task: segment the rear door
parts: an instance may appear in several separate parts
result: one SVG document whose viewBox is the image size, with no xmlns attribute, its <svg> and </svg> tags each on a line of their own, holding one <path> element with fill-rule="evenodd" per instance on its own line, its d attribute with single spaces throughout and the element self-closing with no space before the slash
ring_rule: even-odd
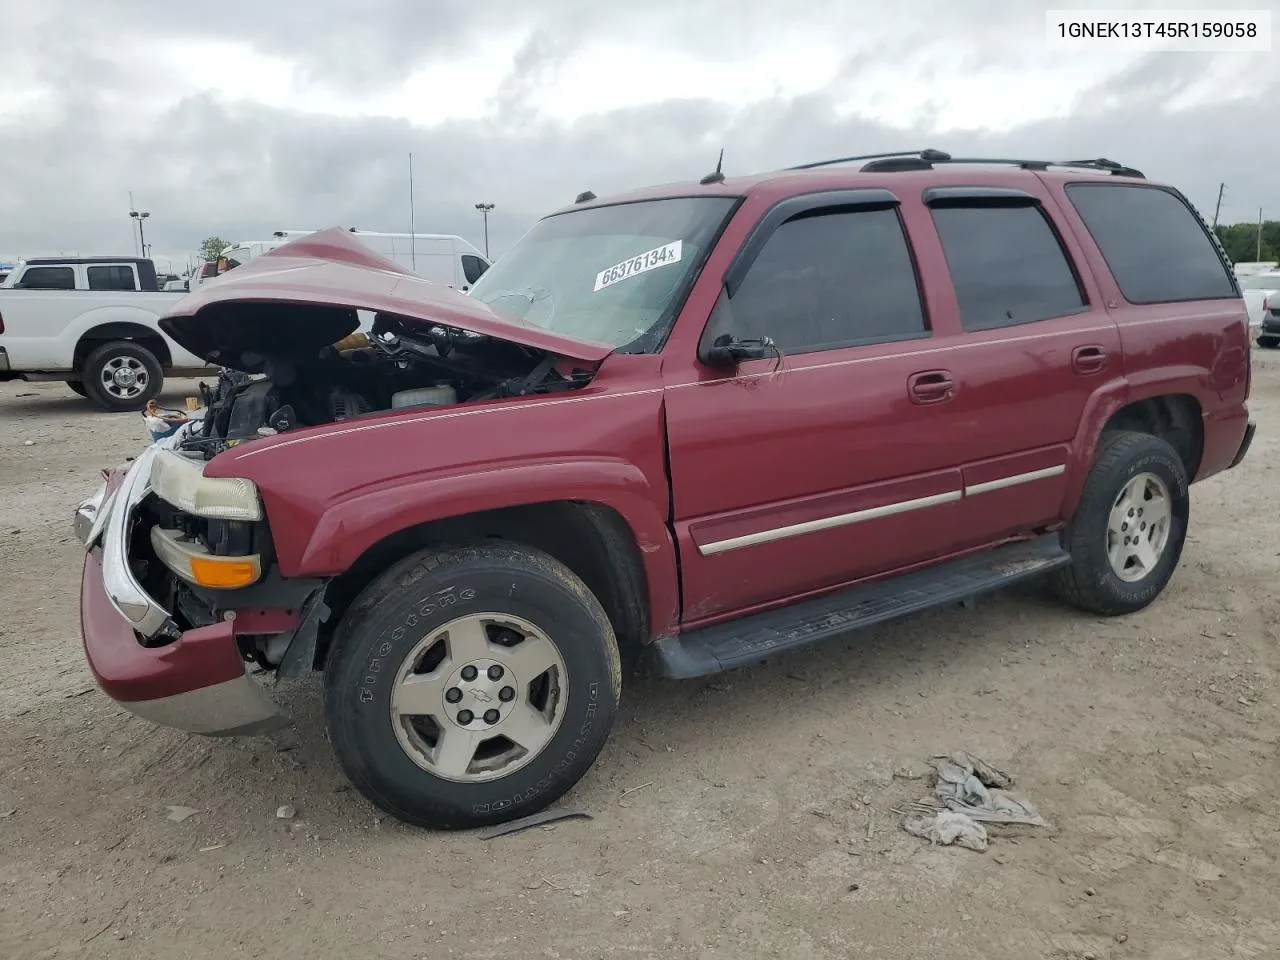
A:
<svg viewBox="0 0 1280 960">
<path fill-rule="evenodd" d="M 947 413 L 947 463 L 962 467 L 964 499 L 949 547 L 962 550 L 1052 523 L 1060 517 L 1073 445 L 1090 398 L 1107 384 L 1124 376 L 1121 340 L 1075 238 L 1056 224 L 1057 205 L 1038 178 L 1026 177 L 1017 187 L 952 185 L 929 188 L 907 209 L 921 251 L 942 265 L 927 275 L 943 343 L 951 347 L 947 357 L 957 396 Z"/>
<path fill-rule="evenodd" d="M 772 206 L 743 246 L 704 336 L 771 337 L 778 355 L 719 371 L 684 355 L 664 356 L 665 398 L 675 531 L 680 555 L 685 623 L 696 623 L 784 600 L 934 557 L 948 543 L 962 489 L 959 465 L 942 463 L 950 449 L 941 439 L 951 394 L 945 380 L 948 361 L 936 349 L 896 196 L 875 188 L 795 197 Z"/>
<path fill-rule="evenodd" d="M 93 264 L 85 266 L 88 289 L 96 291 L 135 291 L 140 289 L 135 264 Z"/>
</svg>

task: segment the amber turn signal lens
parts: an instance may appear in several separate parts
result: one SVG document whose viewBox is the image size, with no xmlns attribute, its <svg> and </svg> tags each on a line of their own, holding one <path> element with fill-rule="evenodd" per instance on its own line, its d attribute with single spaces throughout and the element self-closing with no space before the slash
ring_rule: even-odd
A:
<svg viewBox="0 0 1280 960">
<path fill-rule="evenodd" d="M 211 588 L 236 588 L 249 585 L 258 579 L 259 571 L 257 563 L 242 560 L 194 556 L 190 558 L 191 575 L 197 584 Z"/>
</svg>

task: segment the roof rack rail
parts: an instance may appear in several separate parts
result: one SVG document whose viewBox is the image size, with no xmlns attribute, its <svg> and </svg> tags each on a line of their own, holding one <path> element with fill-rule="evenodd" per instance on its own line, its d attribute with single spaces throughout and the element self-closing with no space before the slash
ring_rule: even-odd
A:
<svg viewBox="0 0 1280 960">
<path fill-rule="evenodd" d="M 1016 165 L 1023 169 L 1043 171 L 1053 167 L 1087 169 L 1107 172 L 1113 175 L 1146 179 L 1145 175 L 1139 170 L 1105 158 L 1078 160 L 1041 160 L 994 158 L 950 158 L 947 163 Z"/>
<path fill-rule="evenodd" d="M 785 168 L 789 171 L 805 170 L 853 162 L 865 162 L 861 169 L 865 172 L 885 172 L 932 169 L 935 164 L 989 164 L 1012 165 L 1028 170 L 1043 171 L 1053 167 L 1087 169 L 1107 172 L 1113 175 L 1146 179 L 1145 175 L 1136 169 L 1105 158 L 1086 160 L 1039 160 L 996 158 L 974 158 L 954 157 L 945 151 L 930 148 L 916 151 L 897 151 L 839 158 L 803 164 Z"/>
<path fill-rule="evenodd" d="M 942 151 L 929 148 L 918 150 L 894 151 L 873 154 L 845 157 L 807 163 L 785 168 L 789 171 L 812 169 L 827 166 L 862 161 L 867 161 L 901 157 L 906 157 L 942 161 L 950 159 L 950 155 Z"/>
</svg>

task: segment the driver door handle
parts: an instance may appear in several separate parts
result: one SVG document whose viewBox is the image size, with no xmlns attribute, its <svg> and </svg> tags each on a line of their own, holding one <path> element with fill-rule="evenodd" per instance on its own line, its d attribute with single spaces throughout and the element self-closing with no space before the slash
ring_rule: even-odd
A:
<svg viewBox="0 0 1280 960">
<path fill-rule="evenodd" d="M 1103 347 L 1095 345 L 1075 347 L 1072 352 L 1072 366 L 1075 373 L 1082 375 L 1088 375 L 1100 372 L 1106 367 L 1108 358 L 1107 352 Z"/>
<path fill-rule="evenodd" d="M 949 371 L 943 370 L 936 370 L 917 373 L 910 376 L 907 383 L 909 397 L 912 402 L 918 404 L 932 404 L 951 400 L 955 394 L 955 383 Z"/>
</svg>

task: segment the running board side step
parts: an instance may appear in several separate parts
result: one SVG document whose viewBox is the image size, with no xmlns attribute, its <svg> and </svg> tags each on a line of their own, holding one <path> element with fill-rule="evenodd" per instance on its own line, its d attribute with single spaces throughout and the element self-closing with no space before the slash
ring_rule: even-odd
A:
<svg viewBox="0 0 1280 960">
<path fill-rule="evenodd" d="M 695 678 L 725 671 L 903 616 L 954 603 L 1040 575 L 1071 562 L 1057 532 L 984 551 L 911 572 L 856 585 L 795 604 L 658 640 L 652 647 L 661 675 L 676 679 Z"/>
</svg>

